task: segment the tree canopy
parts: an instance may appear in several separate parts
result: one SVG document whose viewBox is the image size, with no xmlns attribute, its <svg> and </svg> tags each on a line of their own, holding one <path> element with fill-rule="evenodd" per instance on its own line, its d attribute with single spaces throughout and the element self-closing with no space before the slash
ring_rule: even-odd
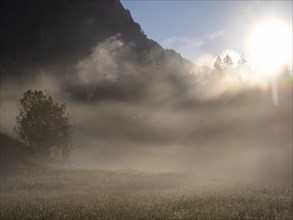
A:
<svg viewBox="0 0 293 220">
<path fill-rule="evenodd" d="M 221 73 L 225 72 L 230 71 L 233 65 L 233 61 L 231 57 L 228 55 L 227 55 L 222 59 L 219 55 L 217 58 L 213 66 L 214 71 L 219 72 L 223 72 Z"/>
<path fill-rule="evenodd" d="M 218 56 L 215 62 L 213 68 L 214 66 L 214 70 L 218 71 L 222 71 L 223 69 L 223 64 L 222 60 L 220 56 Z"/>
<path fill-rule="evenodd" d="M 66 104 L 60 104 L 54 101 L 51 95 L 48 91 L 33 91 L 29 90 L 24 93 L 23 97 L 20 101 L 20 106 L 21 106 L 19 115 L 16 117 L 17 123 L 15 130 L 21 141 L 38 153 L 48 156 L 53 154 L 59 158 L 59 153 L 62 160 L 66 159 L 69 154 L 71 146 L 72 125 L 70 124 L 69 117 L 66 113 Z"/>
<path fill-rule="evenodd" d="M 226 55 L 226 56 L 223 60 L 225 67 L 226 68 L 231 68 L 233 64 L 232 58 L 228 55 Z"/>
</svg>

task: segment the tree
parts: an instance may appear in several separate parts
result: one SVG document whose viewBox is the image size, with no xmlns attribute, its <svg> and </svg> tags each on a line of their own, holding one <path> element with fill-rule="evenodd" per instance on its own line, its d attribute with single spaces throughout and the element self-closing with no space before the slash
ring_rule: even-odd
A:
<svg viewBox="0 0 293 220">
<path fill-rule="evenodd" d="M 246 65 L 247 62 L 245 57 L 243 56 L 245 55 L 241 55 L 238 61 L 238 65 L 242 66 L 240 65 Z"/>
<path fill-rule="evenodd" d="M 20 101 L 21 106 L 19 115 L 16 117 L 17 123 L 15 130 L 20 140 L 28 146 L 32 148 L 33 151 L 44 156 L 50 156 L 52 153 L 58 156 L 60 153 L 63 162 L 69 155 L 72 146 L 71 142 L 72 128 L 73 128 L 69 121 L 69 117 L 66 113 L 66 105 L 55 102 L 49 92 L 45 91 L 33 91 L 29 90 L 24 93 L 23 97 Z"/>
<path fill-rule="evenodd" d="M 220 56 L 218 56 L 215 62 L 213 68 L 214 66 L 214 70 L 219 71 L 219 72 L 223 70 L 223 65 L 222 60 Z"/>
<path fill-rule="evenodd" d="M 228 55 L 226 55 L 226 56 L 223 60 L 225 67 L 226 68 L 231 68 L 233 64 L 232 58 Z"/>
</svg>

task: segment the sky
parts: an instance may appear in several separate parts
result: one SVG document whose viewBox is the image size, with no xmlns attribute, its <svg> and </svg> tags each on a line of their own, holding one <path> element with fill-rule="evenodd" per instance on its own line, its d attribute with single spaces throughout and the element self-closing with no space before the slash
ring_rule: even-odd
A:
<svg viewBox="0 0 293 220">
<path fill-rule="evenodd" d="M 217 56 L 227 54 L 237 59 L 242 53 L 244 56 L 248 53 L 246 43 L 248 35 L 254 25 L 261 20 L 268 19 L 273 16 L 278 18 L 287 23 L 292 27 L 292 1 L 195 1 L 153 1 L 144 1 L 122 0 L 124 7 L 129 9 L 134 20 L 139 23 L 148 37 L 158 42 L 165 48 L 170 48 L 179 52 L 182 56 L 199 65 L 204 66 L 211 66 Z"/>
</svg>

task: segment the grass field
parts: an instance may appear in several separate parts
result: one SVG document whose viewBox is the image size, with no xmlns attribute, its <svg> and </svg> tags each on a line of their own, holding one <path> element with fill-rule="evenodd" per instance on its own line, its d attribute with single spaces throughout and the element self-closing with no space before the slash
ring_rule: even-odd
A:
<svg viewBox="0 0 293 220">
<path fill-rule="evenodd" d="M 179 173 L 155 173 L 130 170 L 96 170 L 65 168 L 49 168 L 42 170 L 28 171 L 21 174 L 1 177 L 1 220 L 15 219 L 125 219 L 129 220 L 134 219 L 250 219 L 292 219 L 292 186 L 288 184 L 249 183 L 239 182 L 222 178 L 191 178 Z"/>
</svg>

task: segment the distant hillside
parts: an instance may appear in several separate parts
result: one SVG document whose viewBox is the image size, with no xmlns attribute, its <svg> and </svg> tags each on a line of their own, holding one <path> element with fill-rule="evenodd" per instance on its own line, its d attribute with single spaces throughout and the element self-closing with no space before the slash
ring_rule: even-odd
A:
<svg viewBox="0 0 293 220">
<path fill-rule="evenodd" d="M 26 79 L 32 75 L 39 74 L 37 70 L 48 71 L 53 75 L 57 77 L 63 90 L 80 101 L 95 101 L 111 99 L 125 101 L 133 101 L 143 99 L 154 91 L 162 93 L 161 89 L 168 87 L 171 96 L 186 95 L 185 93 L 192 84 L 189 76 L 193 73 L 195 66 L 189 61 L 180 56 L 176 51 L 163 49 L 158 43 L 148 38 L 138 23 L 134 22 L 129 11 L 125 9 L 119 0 L 100 1 L 96 0 L 84 1 L 71 1 L 67 0 L 57 1 L 32 1 L 7 1 L 1 4 L 1 46 L 0 63 L 2 80 L 11 77 L 17 80 Z M 158 86 L 156 82 L 163 82 L 163 85 Z M 160 87 L 159 91 L 155 90 Z"/>
<path fill-rule="evenodd" d="M 4 175 L 8 173 L 15 172 L 23 171 L 34 165 L 35 165 L 31 157 L 31 153 L 27 147 L 18 141 L 5 134 L 1 133 L 0 134 L 0 149 L 1 155 L 0 153 L 1 158 L 0 162 L 1 166 L 0 175 Z"/>
<path fill-rule="evenodd" d="M 135 41 L 138 48 L 145 48 L 155 43 L 147 39 L 143 33 L 139 25 L 133 21 L 128 10 L 125 10 L 119 1 L 114 0 L 100 1 L 73 1 L 64 0 L 60 1 L 6 1 L 2 3 L 1 20 L 1 63 L 10 62 L 53 62 L 77 59 L 89 53 L 91 48 L 98 42 L 117 33 L 121 33 L 124 41 Z"/>
<path fill-rule="evenodd" d="M 148 99 L 150 95 L 154 98 L 156 94 L 168 92 L 163 98 L 165 101 L 169 97 L 185 96 L 189 88 L 193 86 L 190 76 L 194 70 L 195 66 L 175 51 L 163 49 L 158 43 L 148 38 L 138 23 L 134 22 L 129 11 L 125 9 L 119 0 L 100 1 L 96 0 L 84 1 L 71 1 L 67 0 L 57 1 L 35 1 L 9 1 L 2 3 L 1 20 L 1 79 L 12 78 L 16 81 L 29 78 L 38 74 L 38 70 L 46 71 L 58 79 L 61 89 L 79 101 L 92 101 L 109 100 L 132 101 Z"/>
<path fill-rule="evenodd" d="M 12 66 L 23 64 L 27 65 L 32 64 L 63 65 L 64 63 L 71 64 L 76 62 L 85 56 L 90 54 L 91 50 L 99 42 L 119 33 L 121 36 L 121 40 L 127 43 L 132 42 L 135 44 L 134 50 L 141 52 L 155 47 L 162 50 L 163 48 L 156 42 L 147 38 L 143 31 L 138 23 L 134 22 L 129 11 L 125 9 L 119 0 L 109 0 L 71 1 L 67 0 L 57 1 L 32 1 L 5 1 L 1 3 L 1 51 L 0 58 L 2 68 L 6 69 Z"/>
</svg>

